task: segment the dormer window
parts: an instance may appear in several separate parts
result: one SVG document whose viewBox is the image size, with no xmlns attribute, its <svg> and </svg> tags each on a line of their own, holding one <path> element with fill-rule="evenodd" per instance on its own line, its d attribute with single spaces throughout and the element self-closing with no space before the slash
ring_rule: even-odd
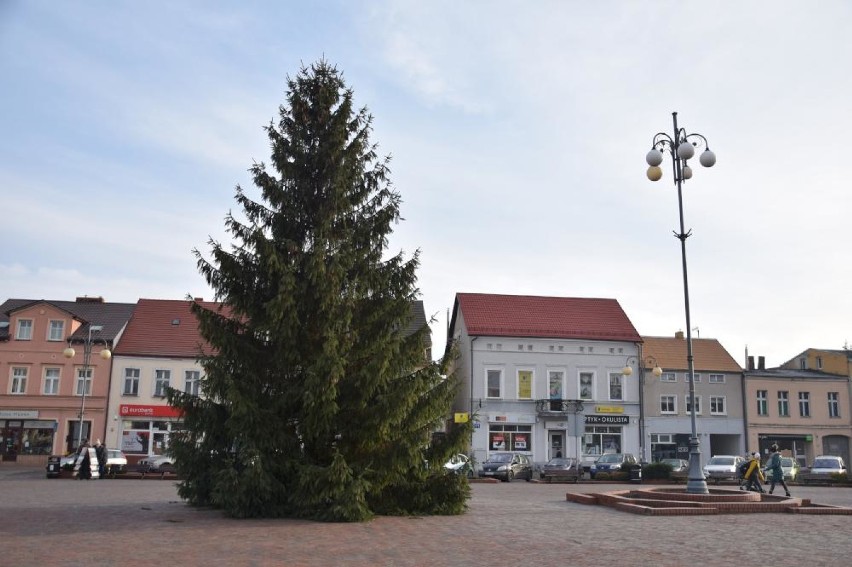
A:
<svg viewBox="0 0 852 567">
<path fill-rule="evenodd" d="M 18 319 L 17 322 L 16 336 L 16 340 L 27 340 L 27 341 L 32 339 L 33 325 L 33 320 L 29 319 Z"/>
</svg>

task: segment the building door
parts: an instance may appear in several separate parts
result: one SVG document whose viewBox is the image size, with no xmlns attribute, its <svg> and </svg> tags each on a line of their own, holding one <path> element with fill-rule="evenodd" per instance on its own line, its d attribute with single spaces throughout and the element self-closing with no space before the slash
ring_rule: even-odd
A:
<svg viewBox="0 0 852 567">
<path fill-rule="evenodd" d="M 549 447 L 548 460 L 565 456 L 565 431 L 549 431 Z"/>
</svg>

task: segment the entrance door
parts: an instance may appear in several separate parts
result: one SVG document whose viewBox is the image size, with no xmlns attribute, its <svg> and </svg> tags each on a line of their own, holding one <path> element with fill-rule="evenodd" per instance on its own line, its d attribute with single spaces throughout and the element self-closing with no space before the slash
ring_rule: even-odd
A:
<svg viewBox="0 0 852 567">
<path fill-rule="evenodd" d="M 553 458 L 564 457 L 565 455 L 565 446 L 564 442 L 565 438 L 565 431 L 549 431 L 549 449 L 548 460 Z"/>
</svg>

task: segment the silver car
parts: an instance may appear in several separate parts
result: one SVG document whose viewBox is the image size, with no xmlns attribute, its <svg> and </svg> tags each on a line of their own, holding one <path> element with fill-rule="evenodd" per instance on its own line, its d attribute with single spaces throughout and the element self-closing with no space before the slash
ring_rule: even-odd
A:
<svg viewBox="0 0 852 567">
<path fill-rule="evenodd" d="M 713 480 L 717 483 L 722 480 L 736 480 L 738 475 L 737 471 L 740 464 L 746 461 L 744 457 L 732 455 L 717 455 L 712 457 L 703 468 L 703 472 L 706 479 Z"/>
</svg>

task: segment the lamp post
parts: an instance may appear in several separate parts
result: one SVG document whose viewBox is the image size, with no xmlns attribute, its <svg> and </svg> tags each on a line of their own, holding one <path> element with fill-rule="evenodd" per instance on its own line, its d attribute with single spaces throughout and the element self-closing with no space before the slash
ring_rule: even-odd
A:
<svg viewBox="0 0 852 567">
<path fill-rule="evenodd" d="M 648 355 L 643 360 L 644 364 L 640 366 L 639 399 L 639 432 L 640 462 L 646 463 L 645 426 L 644 397 L 644 368 L 652 367 L 652 374 L 656 377 L 660 377 L 663 371 L 658 364 L 654 356 Z M 633 370 L 630 364 L 631 359 L 638 360 L 637 356 L 629 356 L 624 368 L 622 370 L 622 374 L 626 377 L 632 375 Z"/>
<path fill-rule="evenodd" d="M 104 347 L 100 352 L 100 357 L 105 360 L 110 360 L 112 352 L 108 349 L 109 345 L 106 339 L 93 337 L 93 333 L 98 333 L 103 329 L 103 325 L 89 325 L 87 336 L 82 340 L 83 346 L 83 376 L 77 445 L 78 451 L 82 443 L 85 405 L 88 388 L 90 384 L 89 375 L 90 360 L 92 352 L 93 346 L 97 341 L 103 343 Z M 68 346 L 63 352 L 63 356 L 69 359 L 73 359 L 76 354 L 76 350 L 71 346 L 74 339 L 68 338 Z"/>
<path fill-rule="evenodd" d="M 671 157 L 674 181 L 677 188 L 680 225 L 680 232 L 674 233 L 681 243 L 687 350 L 691 428 L 687 492 L 705 494 L 709 492 L 701 468 L 699 444 L 696 423 L 696 418 L 693 351 L 692 347 L 686 252 L 686 239 L 691 235 L 691 231 L 685 231 L 682 200 L 682 183 L 692 177 L 693 172 L 687 161 L 694 156 L 696 147 L 703 146 L 704 150 L 698 160 L 703 167 L 712 167 L 716 161 L 716 156 L 709 148 L 707 140 L 702 134 L 688 133 L 682 128 L 678 127 L 677 112 L 673 112 L 674 135 L 670 136 L 665 133 L 659 133 L 654 136 L 651 149 L 645 157 L 648 164 L 647 177 L 652 181 L 658 181 L 662 176 L 662 170 L 659 166 L 663 160 L 664 151 Z"/>
</svg>

